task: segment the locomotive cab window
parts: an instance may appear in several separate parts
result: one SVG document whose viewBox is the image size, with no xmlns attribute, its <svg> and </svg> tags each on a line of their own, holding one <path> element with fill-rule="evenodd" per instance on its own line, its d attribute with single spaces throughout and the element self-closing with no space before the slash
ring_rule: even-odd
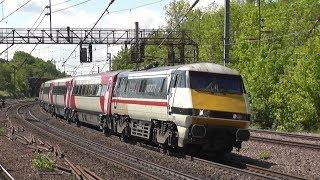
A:
<svg viewBox="0 0 320 180">
<path fill-rule="evenodd" d="M 219 74 L 204 72 L 198 72 L 190 71 L 190 85 L 191 89 L 192 89 L 200 91 L 204 91 L 216 93 L 231 93 L 242 94 L 244 91 L 243 84 L 241 76 L 237 75 Z"/>
<path fill-rule="evenodd" d="M 171 88 L 185 88 L 186 86 L 186 71 L 174 71 L 171 76 L 170 87 Z"/>
</svg>

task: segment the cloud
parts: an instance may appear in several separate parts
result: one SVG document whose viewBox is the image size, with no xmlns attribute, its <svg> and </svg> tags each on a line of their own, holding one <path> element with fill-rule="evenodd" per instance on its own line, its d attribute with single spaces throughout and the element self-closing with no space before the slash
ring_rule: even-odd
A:
<svg viewBox="0 0 320 180">
<path fill-rule="evenodd" d="M 24 12 L 31 13 L 38 13 L 38 12 L 43 10 L 42 4 L 41 6 L 39 3 L 35 2 L 31 2 L 31 3 L 25 6 L 24 8 Z"/>
</svg>

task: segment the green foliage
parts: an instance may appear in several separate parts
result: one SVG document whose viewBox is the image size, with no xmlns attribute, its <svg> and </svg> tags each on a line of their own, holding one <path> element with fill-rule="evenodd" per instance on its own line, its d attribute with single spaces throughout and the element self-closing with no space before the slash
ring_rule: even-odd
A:
<svg viewBox="0 0 320 180">
<path fill-rule="evenodd" d="M 53 171 L 54 167 L 54 161 L 50 159 L 50 158 L 43 154 L 38 154 L 34 160 L 33 158 L 32 164 L 36 169 L 44 171 Z"/>
<path fill-rule="evenodd" d="M 5 131 L 3 127 L 0 127 L 0 136 L 3 136 L 5 133 Z"/>
<path fill-rule="evenodd" d="M 269 151 L 262 151 L 261 153 L 260 151 L 259 157 L 260 159 L 265 160 L 269 159 L 271 156 L 271 152 Z"/>
<path fill-rule="evenodd" d="M 34 57 L 29 54 L 24 52 L 19 51 L 14 54 L 13 59 L 8 62 L 1 60 L 0 63 L 0 80 L 1 84 L 0 88 L 0 92 L 6 92 L 2 94 L 6 94 L 10 96 L 19 95 L 23 94 L 23 95 L 27 96 L 29 90 L 28 77 L 41 77 L 49 79 L 52 79 L 65 76 L 66 75 L 58 71 L 52 62 L 48 61 L 46 62 L 39 58 Z"/>
<path fill-rule="evenodd" d="M 258 8 L 255 0 L 236 0 L 231 2 L 231 58 L 230 67 L 238 70 L 243 76 L 246 88 L 251 100 L 252 121 L 254 125 L 264 128 L 285 131 L 317 131 L 320 127 L 320 55 L 319 16 L 320 2 L 315 0 L 281 0 L 273 1 L 261 0 L 261 20 L 259 20 Z M 196 9 L 190 12 L 187 17 L 178 28 L 189 31 L 188 35 L 199 45 L 200 60 L 205 62 L 222 63 L 223 53 L 224 9 L 213 5 L 204 9 Z M 190 6 L 186 0 L 178 0 L 173 2 L 167 7 L 166 19 L 168 28 L 175 27 Z M 163 66 L 166 61 L 166 51 L 147 46 L 146 54 L 161 58 L 148 59 L 144 63 L 156 60 Z M 127 69 L 135 66 L 130 62 L 129 54 L 121 52 L 116 56 L 114 63 L 119 64 L 117 69 Z"/>
</svg>

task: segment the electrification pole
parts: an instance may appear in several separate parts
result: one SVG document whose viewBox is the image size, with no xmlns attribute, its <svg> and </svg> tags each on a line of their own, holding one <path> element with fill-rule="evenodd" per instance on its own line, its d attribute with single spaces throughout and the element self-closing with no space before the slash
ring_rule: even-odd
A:
<svg viewBox="0 0 320 180">
<path fill-rule="evenodd" d="M 49 0 L 49 5 L 45 7 L 49 9 L 49 13 L 46 13 L 46 15 L 48 15 L 50 19 L 50 36 L 52 39 L 52 17 L 51 4 L 51 0 Z"/>
<path fill-rule="evenodd" d="M 6 61 L 9 61 L 9 51 L 8 53 L 9 49 L 8 46 L 9 46 L 7 43 L 6 48 L 7 50 L 5 52 L 6 54 L 5 55 Z M 2 1 L 2 19 L 4 19 L 4 7 L 5 1 Z M 6 27 L 7 27 L 7 23 L 8 23 L 6 19 L 5 25 L 6 23 Z M 5 33 L 7 34 L 7 32 L 8 34 L 7 29 Z"/>
<path fill-rule="evenodd" d="M 259 21 L 259 49 L 260 51 L 261 43 L 261 36 L 262 24 L 261 20 L 262 22 L 261 15 L 261 0 L 258 0 L 258 7 Z"/>
<path fill-rule="evenodd" d="M 224 67 L 229 62 L 229 58 L 230 42 L 230 0 L 225 0 L 225 9 L 224 26 Z"/>
</svg>

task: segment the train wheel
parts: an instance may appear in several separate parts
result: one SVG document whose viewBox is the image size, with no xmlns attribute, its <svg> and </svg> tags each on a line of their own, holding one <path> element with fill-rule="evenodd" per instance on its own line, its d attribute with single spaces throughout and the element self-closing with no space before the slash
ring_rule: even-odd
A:
<svg viewBox="0 0 320 180">
<path fill-rule="evenodd" d="M 106 126 L 105 125 L 102 129 L 103 134 L 106 136 L 110 136 L 111 134 L 111 130 Z"/>
<path fill-rule="evenodd" d="M 120 140 L 124 142 L 129 142 L 130 140 L 130 136 L 131 138 L 130 133 L 130 127 L 128 126 L 126 127 L 125 127 L 120 136 L 121 136 Z"/>
<path fill-rule="evenodd" d="M 173 151 L 173 150 L 168 144 L 166 140 L 166 143 L 162 144 L 160 144 L 160 153 L 170 156 L 174 154 Z"/>
<path fill-rule="evenodd" d="M 68 114 L 69 110 L 67 109 L 65 109 L 63 118 L 66 120 L 67 120 L 68 116 Z"/>
<path fill-rule="evenodd" d="M 81 126 L 81 122 L 79 121 L 78 114 L 75 112 L 73 116 L 73 122 L 77 125 L 75 126 L 80 127 Z"/>
</svg>

